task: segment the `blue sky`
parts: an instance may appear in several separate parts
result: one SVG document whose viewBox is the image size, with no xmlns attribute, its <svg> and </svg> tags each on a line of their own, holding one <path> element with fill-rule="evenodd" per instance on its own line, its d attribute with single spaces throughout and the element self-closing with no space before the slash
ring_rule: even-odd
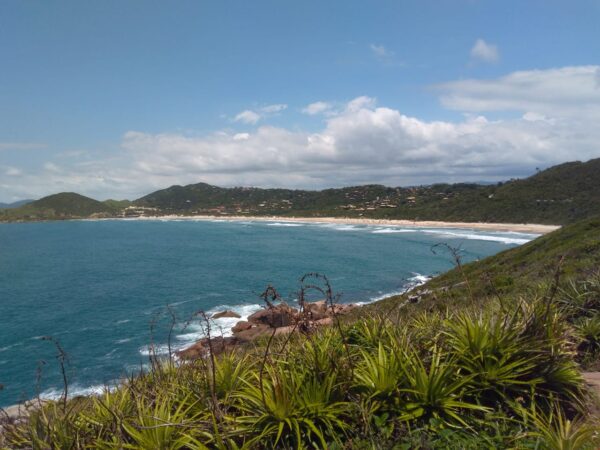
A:
<svg viewBox="0 0 600 450">
<path fill-rule="evenodd" d="M 101 198 L 134 198 L 158 188 L 201 181 L 224 185 L 284 186 L 314 188 L 376 182 L 397 186 L 438 181 L 495 180 L 527 175 L 535 169 L 563 161 L 600 156 L 598 121 L 600 117 L 600 1 L 591 1 L 319 1 L 185 1 L 171 2 L 127 1 L 3 1 L 0 8 L 0 202 L 70 190 Z"/>
</svg>

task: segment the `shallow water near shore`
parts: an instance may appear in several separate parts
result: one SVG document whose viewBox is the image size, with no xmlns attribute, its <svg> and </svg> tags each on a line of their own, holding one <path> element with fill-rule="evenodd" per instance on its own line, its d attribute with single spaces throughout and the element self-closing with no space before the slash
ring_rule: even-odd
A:
<svg viewBox="0 0 600 450">
<path fill-rule="evenodd" d="M 442 252 L 433 253 L 430 248 L 441 241 L 462 249 L 463 259 L 469 262 L 527 242 L 537 236 L 532 234 L 451 229 L 418 228 L 321 223 L 184 220 L 103 220 L 36 223 L 0 224 L 0 383 L 5 387 L 0 393 L 0 407 L 35 396 L 38 390 L 44 397 L 57 397 L 61 391 L 61 380 L 55 347 L 40 337 L 51 336 L 58 340 L 68 355 L 68 371 L 71 394 L 90 394 L 147 364 L 150 342 L 155 342 L 156 353 L 166 353 L 168 329 L 171 321 L 166 304 L 177 317 L 172 340 L 172 348 L 183 348 L 202 336 L 202 329 L 197 322 L 186 323 L 194 311 L 203 310 L 211 313 L 230 308 L 245 317 L 260 308 L 259 294 L 271 283 L 290 303 L 294 300 L 299 278 L 308 271 L 326 274 L 343 302 L 369 302 L 403 290 L 452 267 L 452 258 Z M 220 319 L 214 324 L 218 334 L 227 334 L 238 319 Z"/>
</svg>

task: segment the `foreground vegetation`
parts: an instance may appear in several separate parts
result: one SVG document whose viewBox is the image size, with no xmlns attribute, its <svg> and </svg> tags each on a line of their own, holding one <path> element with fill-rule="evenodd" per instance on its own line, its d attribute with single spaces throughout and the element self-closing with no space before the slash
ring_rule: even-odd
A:
<svg viewBox="0 0 600 450">
<path fill-rule="evenodd" d="M 598 448 L 598 430 L 588 412 L 589 403 L 578 362 L 597 358 L 600 347 L 600 276 L 578 285 L 578 294 L 568 291 L 539 292 L 535 297 L 523 298 L 508 305 L 499 302 L 482 307 L 475 301 L 457 311 L 448 310 L 408 315 L 393 313 L 283 337 L 242 349 L 180 365 L 170 361 L 154 361 L 151 372 L 126 380 L 119 388 L 98 396 L 46 403 L 32 408 L 28 419 L 6 424 L 2 444 L 10 448 L 140 448 L 151 449 L 328 448 L 347 449 L 522 448 L 575 449 Z"/>
<path fill-rule="evenodd" d="M 141 214 L 158 215 L 178 214 L 183 215 L 267 215 L 306 217 L 328 216 L 333 217 L 481 222 L 560 224 L 572 223 L 600 212 L 600 198 L 597 194 L 600 188 L 600 158 L 584 162 L 571 162 L 552 167 L 522 180 L 511 180 L 491 185 L 461 183 L 406 187 L 389 187 L 378 185 L 368 185 L 318 191 L 279 189 L 265 189 L 244 187 L 224 188 L 201 183 L 184 186 L 174 186 L 151 193 L 132 202 L 109 200 L 102 202 L 73 193 L 62 193 L 49 196 L 18 208 L 0 210 L 0 221 L 37 220 L 50 220 L 89 217 L 113 217 L 122 215 L 133 216 Z"/>
<path fill-rule="evenodd" d="M 313 328 L 306 316 L 301 316 L 293 335 L 269 337 L 248 346 L 183 364 L 151 357 L 152 370 L 124 381 L 122 385 L 99 396 L 33 404 L 26 419 L 5 419 L 0 447 L 21 448 L 268 449 L 272 448 L 387 449 L 507 448 L 530 449 L 592 449 L 600 446 L 596 398 L 587 391 L 580 369 L 597 366 L 600 359 L 600 275 L 597 264 L 600 253 L 600 219 L 591 219 L 560 230 L 526 245 L 473 264 L 459 267 L 420 288 L 422 295 L 411 293 L 362 309 L 362 315 L 335 321 L 331 327 Z M 335 298 L 325 278 L 314 274 L 307 278 L 298 298 L 303 299 L 307 291 L 318 289 L 332 306 Z M 526 277 L 527 281 L 499 284 L 507 276 Z M 264 294 L 269 306 L 278 300 L 273 290 Z M 455 257 L 458 250 L 446 248 Z"/>
</svg>

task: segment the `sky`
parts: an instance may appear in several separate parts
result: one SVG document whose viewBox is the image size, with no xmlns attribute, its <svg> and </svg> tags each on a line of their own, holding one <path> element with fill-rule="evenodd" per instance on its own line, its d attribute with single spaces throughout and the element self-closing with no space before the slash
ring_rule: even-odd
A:
<svg viewBox="0 0 600 450">
<path fill-rule="evenodd" d="M 133 199 L 171 185 L 204 182 L 224 186 L 289 187 L 315 189 L 373 183 L 402 187 L 435 182 L 496 181 L 525 176 L 558 163 L 600 157 L 600 1 L 508 0 L 322 1 L 242 0 L 165 2 L 128 0 L 79 1 L 3 0 L 0 4 L 0 203 L 70 191 L 99 198 Z"/>
</svg>

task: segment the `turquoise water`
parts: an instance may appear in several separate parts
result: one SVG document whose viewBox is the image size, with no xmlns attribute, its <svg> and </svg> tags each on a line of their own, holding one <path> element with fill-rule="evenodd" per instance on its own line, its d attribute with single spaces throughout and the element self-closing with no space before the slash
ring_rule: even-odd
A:
<svg viewBox="0 0 600 450">
<path fill-rule="evenodd" d="M 330 224 L 305 224 L 250 222 L 131 220 L 108 220 L 10 224 L 0 224 L 0 383 L 5 387 L 0 392 L 0 405 L 5 406 L 36 395 L 38 389 L 44 397 L 54 397 L 60 394 L 61 381 L 55 348 L 41 336 L 51 336 L 58 340 L 69 356 L 68 372 L 72 393 L 90 393 L 143 366 L 147 361 L 151 321 L 157 322 L 154 339 L 159 353 L 165 353 L 169 320 L 164 314 L 166 305 L 170 305 L 178 318 L 172 346 L 182 348 L 200 338 L 201 330 L 197 323 L 182 327 L 192 313 L 200 309 L 212 312 L 227 308 L 234 309 L 246 316 L 260 307 L 258 295 L 271 283 L 292 302 L 300 277 L 307 272 L 325 273 L 344 302 L 370 301 L 446 270 L 453 265 L 448 255 L 433 255 L 431 246 L 440 242 L 462 247 L 465 261 L 480 258 L 528 241 L 536 235 L 513 233 L 496 233 L 461 230 L 420 229 Z M 220 319 L 214 326 L 226 334 L 236 320 Z M 42 377 L 37 381 L 38 367 Z"/>
</svg>

